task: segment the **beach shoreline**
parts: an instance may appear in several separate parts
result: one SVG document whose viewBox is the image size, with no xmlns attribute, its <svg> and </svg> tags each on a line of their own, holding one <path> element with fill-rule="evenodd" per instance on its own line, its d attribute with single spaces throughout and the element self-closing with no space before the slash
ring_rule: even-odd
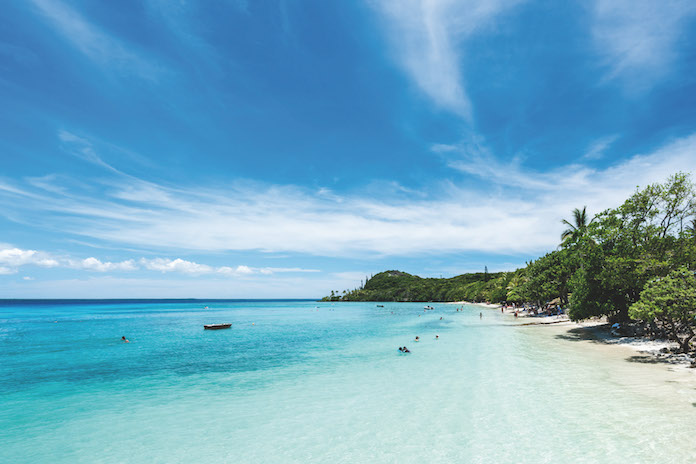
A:
<svg viewBox="0 0 696 464">
<path fill-rule="evenodd" d="M 696 357 L 678 352 L 678 344 L 674 341 L 635 336 L 616 336 L 611 333 L 611 324 L 604 319 L 590 320 L 578 322 L 571 321 L 567 315 L 541 317 L 524 314 L 520 314 L 511 325 L 523 327 L 538 326 L 552 326 L 555 335 L 561 335 L 570 339 L 589 341 L 609 347 L 622 347 L 633 351 L 636 355 L 630 359 L 634 362 L 641 362 L 655 364 L 662 364 L 696 373 Z M 450 304 L 467 304 L 488 309 L 503 309 L 503 313 L 513 316 L 514 311 L 499 304 L 463 302 L 454 302 Z"/>
</svg>

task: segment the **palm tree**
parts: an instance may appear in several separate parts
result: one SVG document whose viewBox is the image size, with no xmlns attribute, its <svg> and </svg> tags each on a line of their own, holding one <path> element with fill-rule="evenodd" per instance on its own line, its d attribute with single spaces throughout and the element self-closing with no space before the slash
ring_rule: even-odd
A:
<svg viewBox="0 0 696 464">
<path fill-rule="evenodd" d="M 696 217 L 692 219 L 689 225 L 687 225 L 686 230 L 690 232 L 695 239 L 696 239 Z"/>
<path fill-rule="evenodd" d="M 585 205 L 581 211 L 576 207 L 573 211 L 574 224 L 564 219 L 561 222 L 569 227 L 561 235 L 561 239 L 563 243 L 570 242 L 574 242 L 586 234 L 587 226 L 594 221 L 594 218 L 588 222 L 587 220 L 586 207 Z"/>
</svg>

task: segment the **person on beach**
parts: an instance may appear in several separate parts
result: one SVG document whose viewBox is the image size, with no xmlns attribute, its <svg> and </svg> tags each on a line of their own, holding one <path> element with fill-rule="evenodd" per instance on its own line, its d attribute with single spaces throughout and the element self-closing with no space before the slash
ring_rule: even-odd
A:
<svg viewBox="0 0 696 464">
<path fill-rule="evenodd" d="M 129 343 L 129 340 L 125 338 L 127 337 L 123 336 L 122 336 L 121 340 L 125 343 Z"/>
<path fill-rule="evenodd" d="M 480 312 L 480 319 L 482 319 L 482 312 Z"/>
</svg>

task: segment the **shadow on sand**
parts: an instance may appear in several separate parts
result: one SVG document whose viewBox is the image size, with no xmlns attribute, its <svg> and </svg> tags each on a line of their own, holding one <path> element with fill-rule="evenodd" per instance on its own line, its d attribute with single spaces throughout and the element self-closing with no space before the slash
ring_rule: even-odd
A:
<svg viewBox="0 0 696 464">
<path fill-rule="evenodd" d="M 666 364 L 670 362 L 666 359 L 657 358 L 653 356 L 647 355 L 634 355 L 626 358 L 627 361 L 636 363 L 649 364 Z"/>
<path fill-rule="evenodd" d="M 556 334 L 554 338 L 571 341 L 588 341 L 596 343 L 603 343 L 603 337 L 599 332 L 603 330 L 608 331 L 608 325 L 596 326 L 591 328 L 581 327 L 569 329 L 565 334 Z"/>
</svg>

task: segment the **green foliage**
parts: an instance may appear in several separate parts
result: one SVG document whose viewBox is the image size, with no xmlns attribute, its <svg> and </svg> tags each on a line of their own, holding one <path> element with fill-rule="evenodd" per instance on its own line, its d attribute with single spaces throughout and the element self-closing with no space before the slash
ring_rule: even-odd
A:
<svg viewBox="0 0 696 464">
<path fill-rule="evenodd" d="M 463 300 L 472 301 L 505 301 L 507 294 L 507 286 L 509 278 L 514 273 L 475 273 L 465 274 L 450 278 L 423 278 L 399 271 L 393 270 L 376 274 L 360 288 L 347 293 L 340 300 L 345 301 L 459 301 Z"/>
<path fill-rule="evenodd" d="M 520 288 L 515 291 L 523 301 L 542 303 L 560 297 L 563 304 L 568 304 L 569 282 L 576 267 L 575 256 L 570 250 L 563 249 L 549 253 L 535 261 L 529 262 L 525 271 L 525 278 Z"/>
<path fill-rule="evenodd" d="M 665 184 L 655 184 L 638 191 L 619 207 L 602 212 L 586 227 L 584 235 L 568 248 L 576 257 L 579 268 L 571 280 L 572 298 L 570 316 L 574 319 L 605 315 L 621 320 L 629 319 L 628 308 L 639 299 L 641 291 L 649 280 L 660 277 L 681 266 L 694 266 L 696 254 L 693 241 L 682 227 L 695 214 L 694 187 L 687 175 L 681 173 L 669 178 Z"/>
<path fill-rule="evenodd" d="M 692 322 L 696 317 L 696 279 L 693 273 L 685 268 L 681 268 L 670 273 L 666 277 L 650 281 L 641 293 L 640 300 L 629 308 L 631 317 L 644 320 L 665 319 L 684 322 Z"/>
<path fill-rule="evenodd" d="M 694 336 L 694 328 L 696 328 L 696 279 L 693 273 L 684 267 L 669 273 L 666 277 L 653 280 L 648 282 L 641 294 L 638 302 L 631 305 L 629 313 L 632 318 L 650 321 L 658 321 L 664 323 L 669 329 L 672 335 L 680 344 L 683 351 L 688 351 L 690 341 Z"/>
<path fill-rule="evenodd" d="M 561 234 L 561 239 L 564 245 L 566 245 L 577 242 L 581 238 L 586 235 L 587 227 L 592 221 L 588 223 L 587 219 L 586 206 L 581 211 L 576 207 L 573 211 L 573 221 L 572 223 L 565 219 L 561 221 L 564 224 L 569 227 Z"/>
</svg>

